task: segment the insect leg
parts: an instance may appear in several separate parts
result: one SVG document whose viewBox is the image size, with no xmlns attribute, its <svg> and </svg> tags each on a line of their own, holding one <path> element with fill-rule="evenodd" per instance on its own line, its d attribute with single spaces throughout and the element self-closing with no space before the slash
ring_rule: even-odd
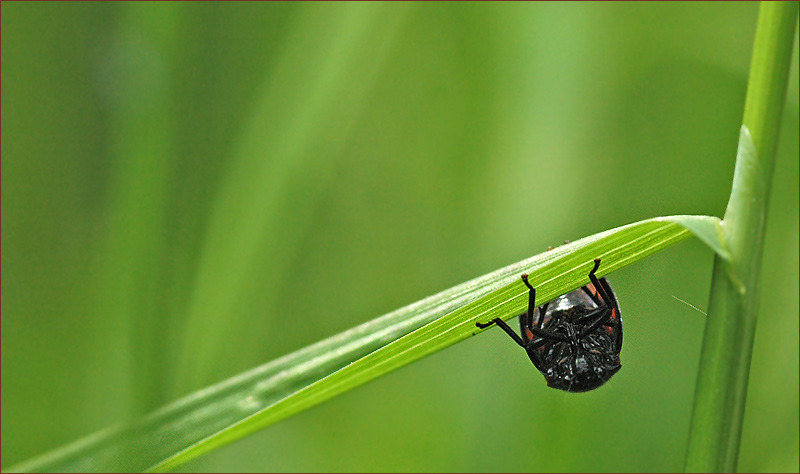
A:
<svg viewBox="0 0 800 474">
<path fill-rule="evenodd" d="M 612 301 L 610 297 L 605 290 L 604 286 L 600 283 L 595 274 L 599 267 L 601 260 L 598 258 L 594 260 L 594 268 L 590 271 L 589 276 L 590 280 L 595 287 L 596 290 L 603 300 L 604 305 L 608 305 Z"/>
<path fill-rule="evenodd" d="M 521 320 L 521 329 L 524 333 L 524 329 L 532 327 L 533 323 L 533 312 L 535 308 L 535 296 L 536 292 L 534 288 L 529 283 L 527 278 L 527 274 L 523 274 L 521 277 L 526 286 L 529 288 L 529 298 L 528 307 L 526 313 L 520 316 Z"/>
<path fill-rule="evenodd" d="M 483 329 L 492 325 L 492 324 L 496 324 L 502 329 L 519 345 L 524 348 L 526 347 L 526 344 L 519 335 L 516 334 L 501 318 L 496 318 L 487 323 L 476 322 L 476 326 Z"/>
<path fill-rule="evenodd" d="M 568 336 L 540 329 L 536 327 L 531 327 L 530 330 L 534 335 L 546 340 L 555 340 L 565 342 L 570 342 L 571 340 Z"/>
<path fill-rule="evenodd" d="M 580 288 L 587 295 L 588 295 L 598 308 L 599 307 L 603 305 L 603 304 L 598 297 L 597 293 L 593 293 L 588 289 L 587 285 Z"/>
<path fill-rule="evenodd" d="M 610 317 L 612 313 L 607 307 L 600 307 L 584 317 L 587 320 L 596 319 L 583 329 L 578 336 L 579 339 L 582 338 L 593 331 L 599 326 L 610 321 L 614 325 L 613 319 Z"/>
</svg>

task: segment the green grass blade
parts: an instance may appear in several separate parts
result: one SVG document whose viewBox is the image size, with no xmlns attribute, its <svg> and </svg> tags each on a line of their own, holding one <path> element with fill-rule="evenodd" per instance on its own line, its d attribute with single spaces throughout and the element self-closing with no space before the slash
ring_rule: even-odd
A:
<svg viewBox="0 0 800 474">
<path fill-rule="evenodd" d="M 587 276 L 592 259 L 599 257 L 603 260 L 599 273 L 603 275 L 627 265 L 690 236 L 687 226 L 702 232 L 705 240 L 716 233 L 719 220 L 711 217 L 679 216 L 646 221 L 615 229 L 580 240 L 507 267 L 463 285 L 474 301 L 414 331 L 247 418 L 198 442 L 172 457 L 152 467 L 152 471 L 171 470 L 196 457 L 261 429 L 439 350 L 480 332 L 475 326 L 475 321 L 487 321 L 496 317 L 507 319 L 515 316 L 524 310 L 527 300 L 527 291 L 519 280 L 519 274 L 525 272 L 531 273 L 530 281 L 536 287 L 543 303 L 589 282 Z M 431 298 L 441 301 L 447 301 L 441 294 Z M 491 292 L 481 297 L 477 296 L 487 290 Z"/>
<path fill-rule="evenodd" d="M 341 153 L 386 62 L 399 30 L 413 4 L 399 6 L 380 3 L 343 3 L 328 5 L 324 8 L 300 8 L 286 43 L 255 102 L 253 115 L 248 122 L 233 152 L 230 167 L 221 181 L 218 195 L 213 204 L 188 307 L 173 393 L 182 394 L 220 378 L 219 367 L 221 336 L 228 328 L 252 324 L 236 309 L 249 282 L 258 281 L 265 307 L 279 308 L 277 301 L 284 283 L 281 278 L 287 274 L 301 243 L 314 224 L 313 203 L 321 201 L 342 158 Z M 350 71 L 360 71 L 359 80 L 353 81 Z"/>
<path fill-rule="evenodd" d="M 647 220 L 610 230 L 564 245 L 466 282 L 198 392 L 152 414 L 133 426 L 112 429 L 11 468 L 16 471 L 101 471 L 110 466 L 123 466 L 125 470 L 172 470 L 188 461 L 270 425 L 480 332 L 474 323 L 498 317 L 509 319 L 521 313 L 527 305 L 526 290 L 519 278 L 520 273 L 528 273 L 542 303 L 588 283 L 587 275 L 594 258 L 602 258 L 599 276 L 605 275 L 689 237 L 694 232 L 714 248 L 723 248 L 713 237 L 718 234 L 719 219 L 705 216 L 673 216 Z"/>
<path fill-rule="evenodd" d="M 109 49 L 114 59 L 108 73 L 116 85 L 107 87 L 116 91 L 110 109 L 110 182 L 107 214 L 108 218 L 102 244 L 102 253 L 95 275 L 99 289 L 95 292 L 97 309 L 112 324 L 119 324 L 118 332 L 132 334 L 128 346 L 131 374 L 129 391 L 132 407 L 130 418 L 142 416 L 166 402 L 160 389 L 168 378 L 166 374 L 163 333 L 156 330 L 165 317 L 163 298 L 165 271 L 163 265 L 167 237 L 164 231 L 174 154 L 175 111 L 171 93 L 171 71 L 165 66 L 174 60 L 175 30 L 185 10 L 178 4 L 166 2 L 159 4 L 125 4 L 120 6 L 116 35 Z"/>
</svg>

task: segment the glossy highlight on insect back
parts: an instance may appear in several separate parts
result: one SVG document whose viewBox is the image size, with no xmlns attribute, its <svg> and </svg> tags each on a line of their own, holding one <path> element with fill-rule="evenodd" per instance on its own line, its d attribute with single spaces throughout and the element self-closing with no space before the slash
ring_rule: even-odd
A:
<svg viewBox="0 0 800 474">
<path fill-rule="evenodd" d="M 570 392 L 585 392 L 599 387 L 609 380 L 621 367 L 620 356 L 622 345 L 622 321 L 618 301 L 606 278 L 597 278 L 595 274 L 600 264 L 600 259 L 595 259 L 593 268 L 589 274 L 590 283 L 539 307 L 535 305 L 536 290 L 529 284 L 526 273 L 520 276 L 529 290 L 529 303 L 527 311 L 519 317 L 521 336 L 516 334 L 503 320 L 497 318 L 487 323 L 475 323 L 481 329 L 497 324 L 518 344 L 525 349 L 536 368 L 545 376 L 548 386 Z"/>
</svg>

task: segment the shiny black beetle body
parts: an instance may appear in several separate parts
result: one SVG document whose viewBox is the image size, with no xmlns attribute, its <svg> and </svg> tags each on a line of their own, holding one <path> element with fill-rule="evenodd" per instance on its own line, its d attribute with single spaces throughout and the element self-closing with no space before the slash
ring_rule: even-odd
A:
<svg viewBox="0 0 800 474">
<path fill-rule="evenodd" d="M 595 275 L 601 260 L 596 258 L 593 269 L 589 273 L 590 283 L 539 307 L 535 306 L 535 290 L 528 282 L 527 275 L 523 274 L 521 278 L 529 289 L 529 303 L 527 312 L 519 317 L 521 336 L 517 335 L 504 321 L 498 318 L 484 324 L 475 323 L 480 329 L 496 324 L 525 349 L 536 368 L 545 376 L 548 386 L 570 392 L 583 392 L 592 390 L 604 384 L 621 368 L 620 355 L 622 344 L 622 322 L 618 301 L 606 277 L 598 279 Z"/>
</svg>

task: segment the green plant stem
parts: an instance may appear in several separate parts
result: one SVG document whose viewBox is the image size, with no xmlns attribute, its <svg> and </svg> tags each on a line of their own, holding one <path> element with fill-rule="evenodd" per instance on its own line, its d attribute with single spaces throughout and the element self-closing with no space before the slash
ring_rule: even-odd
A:
<svg viewBox="0 0 800 474">
<path fill-rule="evenodd" d="M 761 2 L 741 134 L 731 195 L 722 224 L 722 236 L 729 258 L 716 254 L 715 259 L 708 318 L 702 350 L 685 468 L 687 472 L 734 472 L 737 464 L 758 304 L 760 272 L 767 212 L 780 122 L 786 92 L 798 7 L 797 2 Z"/>
</svg>

